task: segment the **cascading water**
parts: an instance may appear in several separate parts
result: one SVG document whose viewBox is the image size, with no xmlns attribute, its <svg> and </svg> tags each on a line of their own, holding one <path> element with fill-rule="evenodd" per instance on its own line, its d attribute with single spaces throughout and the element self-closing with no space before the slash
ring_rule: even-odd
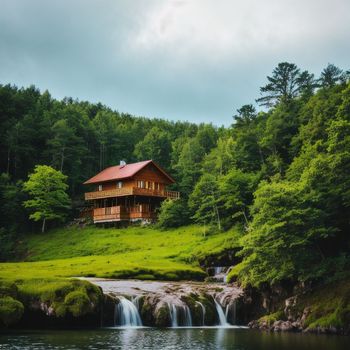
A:
<svg viewBox="0 0 350 350">
<path fill-rule="evenodd" d="M 192 321 L 191 312 L 188 306 L 187 305 L 183 305 L 185 306 L 182 306 L 184 315 L 184 326 L 188 327 L 192 327 Z"/>
<path fill-rule="evenodd" d="M 120 297 L 120 301 L 119 302 L 116 306 L 115 313 L 115 326 L 129 327 L 133 327 L 142 326 L 142 322 L 138 309 L 134 303 L 127 299 L 123 297 Z M 134 299 L 137 304 L 138 300 Z"/>
<path fill-rule="evenodd" d="M 168 303 L 169 312 L 170 316 L 171 323 L 171 327 L 175 328 L 181 326 L 188 327 L 192 327 L 192 319 L 191 312 L 189 308 L 186 304 L 182 305 L 177 305 Z"/>
<path fill-rule="evenodd" d="M 227 277 L 229 270 L 230 272 L 231 267 L 223 266 L 216 266 L 213 268 L 213 272 L 212 279 L 218 282 L 225 283 L 227 283 Z"/>
<path fill-rule="evenodd" d="M 214 299 L 214 301 L 217 312 L 219 319 L 219 325 L 222 326 L 227 326 L 230 324 L 227 321 L 225 314 L 220 304 Z"/>
<path fill-rule="evenodd" d="M 176 305 L 172 304 L 168 304 L 170 316 L 171 322 L 171 327 L 178 327 L 177 312 L 177 310 Z"/>
<path fill-rule="evenodd" d="M 195 302 L 199 305 L 200 305 L 202 312 L 202 324 L 200 325 L 204 326 L 205 324 L 205 311 L 206 313 L 205 307 L 201 302 L 197 301 Z"/>
</svg>

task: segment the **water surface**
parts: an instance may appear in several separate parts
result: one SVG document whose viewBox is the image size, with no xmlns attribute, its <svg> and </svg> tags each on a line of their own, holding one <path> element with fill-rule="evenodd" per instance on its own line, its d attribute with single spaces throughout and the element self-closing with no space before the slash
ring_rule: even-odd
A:
<svg viewBox="0 0 350 350">
<path fill-rule="evenodd" d="M 200 350 L 228 349 L 239 350 L 257 350 L 261 349 L 272 350 L 348 350 L 350 342 L 349 337 L 305 334 L 281 333 L 266 333 L 247 329 L 227 328 L 190 328 L 170 329 L 144 328 L 132 329 L 106 329 L 65 331 L 61 330 L 49 331 L 17 331 L 0 333 L 0 350 L 15 350 L 54 350 L 58 349 L 69 350 L 85 349 L 90 350 L 122 349 L 129 350 L 140 350 L 144 349 L 167 350 L 189 349 Z"/>
</svg>

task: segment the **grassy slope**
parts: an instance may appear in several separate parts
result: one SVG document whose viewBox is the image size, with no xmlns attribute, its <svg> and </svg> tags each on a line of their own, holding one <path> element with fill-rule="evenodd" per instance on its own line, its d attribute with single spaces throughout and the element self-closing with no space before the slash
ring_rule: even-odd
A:
<svg viewBox="0 0 350 350">
<path fill-rule="evenodd" d="M 203 228 L 195 225 L 172 230 L 162 231 L 153 228 L 131 227 L 124 229 L 101 229 L 93 227 L 82 229 L 73 228 L 56 230 L 43 235 L 39 234 L 28 236 L 24 243 L 28 248 L 28 255 L 25 262 L 0 264 L 0 278 L 7 279 L 20 279 L 89 276 L 123 278 L 130 277 L 144 279 L 166 279 L 170 280 L 185 279 L 199 279 L 204 277 L 203 271 L 199 268 L 198 259 L 208 254 L 219 253 L 225 249 L 235 247 L 237 239 L 238 232 L 232 231 L 207 236 L 203 236 Z"/>
</svg>

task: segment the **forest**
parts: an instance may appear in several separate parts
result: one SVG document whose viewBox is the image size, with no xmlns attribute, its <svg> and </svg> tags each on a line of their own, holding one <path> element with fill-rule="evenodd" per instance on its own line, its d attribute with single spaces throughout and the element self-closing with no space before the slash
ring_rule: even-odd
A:
<svg viewBox="0 0 350 350">
<path fill-rule="evenodd" d="M 244 285 L 258 286 L 264 283 L 272 284 L 286 280 L 296 282 L 313 282 L 338 280 L 349 276 L 350 267 L 350 73 L 330 64 L 317 77 L 292 63 L 280 62 L 266 79 L 266 83 L 257 93 L 258 112 L 253 103 L 245 105 L 233 113 L 232 126 L 224 126 L 138 117 L 112 110 L 106 106 L 68 98 L 57 100 L 47 91 L 42 92 L 34 86 L 22 88 L 11 85 L 0 85 L 0 261 L 15 260 L 19 254 L 17 242 L 28 233 L 41 230 L 39 224 L 29 219 L 28 209 L 22 204 L 29 199 L 23 185 L 37 165 L 48 165 L 61 172 L 67 177 L 68 192 L 71 204 L 62 220 L 52 220 L 51 228 L 65 225 L 77 216 L 84 206 L 82 183 L 97 172 L 122 160 L 128 163 L 152 158 L 176 179 L 173 189 L 181 192 L 181 200 L 163 202 L 156 225 L 164 230 L 196 223 L 203 226 L 207 235 L 214 235 L 220 231 L 228 231 L 234 227 L 240 232 L 238 256 L 241 262 L 230 272 L 230 279 L 237 279 Z M 50 229 L 45 235 L 50 236 Z"/>
</svg>

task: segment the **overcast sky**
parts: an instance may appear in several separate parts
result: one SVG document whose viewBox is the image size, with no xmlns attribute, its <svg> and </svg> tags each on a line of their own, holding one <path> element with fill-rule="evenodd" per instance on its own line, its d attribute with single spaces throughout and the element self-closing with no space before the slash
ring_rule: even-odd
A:
<svg viewBox="0 0 350 350">
<path fill-rule="evenodd" d="M 10 83 L 22 86 L 34 84 L 42 90 L 48 89 L 55 98 L 71 97 L 105 104 L 119 111 L 142 116 L 199 122 L 212 122 L 218 125 L 231 123 L 233 113 L 244 104 L 251 103 L 259 96 L 259 89 L 278 62 L 289 61 L 317 75 L 329 62 L 345 69 L 350 69 L 350 0 L 342 0 L 141 0 L 0 0 L 0 84 Z"/>
</svg>

